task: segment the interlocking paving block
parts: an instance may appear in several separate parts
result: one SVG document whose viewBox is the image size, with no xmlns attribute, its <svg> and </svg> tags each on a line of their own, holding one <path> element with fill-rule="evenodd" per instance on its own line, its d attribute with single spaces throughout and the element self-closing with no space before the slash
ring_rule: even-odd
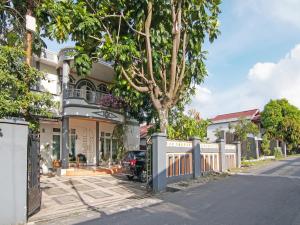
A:
<svg viewBox="0 0 300 225">
<path fill-rule="evenodd" d="M 55 195 L 59 195 L 67 193 L 67 191 L 65 189 L 61 188 L 48 188 L 43 191 L 48 195 L 52 195 L 51 196 Z"/>
<path fill-rule="evenodd" d="M 113 181 L 118 180 L 116 178 L 108 176 L 104 176 L 102 177 L 100 178 L 102 179 L 110 181 Z"/>
<path fill-rule="evenodd" d="M 111 195 L 109 194 L 99 190 L 94 191 L 86 192 L 85 195 L 87 195 L 91 197 L 96 199 L 109 197 L 113 195 Z"/>
<path fill-rule="evenodd" d="M 101 187 L 106 187 L 104 188 L 109 187 L 115 187 L 116 185 L 111 183 L 105 182 L 100 182 L 98 183 L 94 183 L 97 185 Z"/>
<path fill-rule="evenodd" d="M 87 185 L 81 184 L 83 185 L 77 185 L 71 188 L 78 191 L 83 191 L 92 190 L 96 188 Z"/>
<path fill-rule="evenodd" d="M 41 182 L 40 185 L 41 188 L 44 189 L 56 187 L 58 186 L 54 183 L 42 182 Z"/>
<path fill-rule="evenodd" d="M 128 194 L 133 192 L 134 191 L 126 188 L 116 187 L 118 188 L 115 188 L 109 190 L 122 195 L 123 194 Z"/>
<path fill-rule="evenodd" d="M 100 178 L 86 178 L 83 180 L 94 183 L 96 182 L 99 182 L 104 181 Z"/>
<path fill-rule="evenodd" d="M 80 201 L 78 197 L 74 195 L 66 195 L 58 197 L 53 197 L 54 200 L 59 204 L 63 205 L 72 203 L 77 202 L 79 202 Z"/>
<path fill-rule="evenodd" d="M 79 181 L 77 180 L 73 180 L 72 179 L 62 182 L 67 185 L 74 185 L 83 184 Z"/>
</svg>

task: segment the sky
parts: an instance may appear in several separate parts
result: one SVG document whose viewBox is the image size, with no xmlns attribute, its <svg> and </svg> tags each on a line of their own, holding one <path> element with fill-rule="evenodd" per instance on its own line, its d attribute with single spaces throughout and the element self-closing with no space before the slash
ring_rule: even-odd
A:
<svg viewBox="0 0 300 225">
<path fill-rule="evenodd" d="M 206 64 L 208 72 L 208 76 L 201 85 L 197 87 L 196 95 L 192 99 L 191 104 L 187 106 L 188 109 L 193 108 L 200 112 L 203 118 L 210 118 L 218 114 L 228 113 L 257 108 L 262 110 L 265 104 L 271 99 L 286 98 L 293 104 L 300 108 L 300 0 L 223 0 L 221 7 L 222 12 L 220 16 L 220 28 L 221 34 L 213 44 L 205 43 L 205 48 L 208 52 Z M 71 46 L 71 42 L 61 45 L 47 40 L 46 42 L 50 50 L 56 51 L 63 46 Z"/>
<path fill-rule="evenodd" d="M 203 84 L 197 87 L 196 95 L 188 108 L 194 108 L 201 113 L 203 118 L 210 118 L 218 114 L 234 112 L 257 108 L 262 110 L 265 104 L 271 99 L 286 98 L 293 104 L 300 108 L 300 0 L 224 0 L 221 6 L 222 12 L 220 16 L 220 26 L 221 34 L 215 42 L 210 45 L 206 44 L 206 48 L 209 53 L 207 57 L 207 65 L 208 75 Z"/>
</svg>

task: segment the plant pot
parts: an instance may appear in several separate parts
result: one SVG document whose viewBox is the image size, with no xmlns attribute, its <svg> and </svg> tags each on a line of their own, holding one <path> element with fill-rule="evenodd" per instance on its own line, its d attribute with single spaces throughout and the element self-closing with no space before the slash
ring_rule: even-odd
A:
<svg viewBox="0 0 300 225">
<path fill-rule="evenodd" d="M 52 165 L 53 163 L 53 168 L 60 168 L 61 166 L 61 161 L 59 160 L 53 160 Z"/>
</svg>

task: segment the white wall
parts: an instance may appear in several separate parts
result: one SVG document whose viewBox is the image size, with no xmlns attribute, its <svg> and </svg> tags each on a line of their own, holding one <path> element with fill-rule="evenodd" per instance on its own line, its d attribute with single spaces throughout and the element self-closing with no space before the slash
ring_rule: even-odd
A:
<svg viewBox="0 0 300 225">
<path fill-rule="evenodd" d="M 126 129 L 124 144 L 124 145 L 127 150 L 139 150 L 140 146 L 140 128 L 138 124 L 132 125 L 134 124 L 128 124 L 126 127 L 127 131 Z"/>
<path fill-rule="evenodd" d="M 0 200 L 0 224 L 6 225 L 13 224 L 25 224 L 27 217 L 27 151 L 28 129 L 28 123 L 23 121 L 5 120 L 0 120 L 0 128 L 1 132 L 0 137 L 0 150 L 1 154 L 0 163 L 0 177 L 1 183 Z"/>
<path fill-rule="evenodd" d="M 207 127 L 207 137 L 209 142 L 214 142 L 218 139 L 217 138 L 215 135 L 215 131 L 218 129 L 226 131 L 229 131 L 228 125 L 230 124 L 227 122 L 223 122 L 225 123 L 212 124 Z M 233 125 L 234 125 L 237 123 L 235 122 L 229 122 Z"/>
<path fill-rule="evenodd" d="M 59 122 L 41 122 L 40 125 L 40 152 L 42 159 L 41 168 L 42 166 L 43 173 L 48 173 L 48 168 L 52 168 L 52 160 L 54 159 L 52 155 L 52 153 L 53 147 L 52 149 L 53 141 L 53 128 L 61 128 L 61 123 Z"/>
</svg>

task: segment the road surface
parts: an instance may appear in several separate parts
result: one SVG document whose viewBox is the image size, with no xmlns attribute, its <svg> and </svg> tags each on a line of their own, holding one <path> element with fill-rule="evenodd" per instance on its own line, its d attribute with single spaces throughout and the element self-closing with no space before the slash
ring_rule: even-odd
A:
<svg viewBox="0 0 300 225">
<path fill-rule="evenodd" d="M 107 216 L 103 215 L 99 218 L 94 216 L 86 217 L 79 216 L 65 221 L 59 221 L 63 224 L 98 225 L 98 224 L 109 225 L 195 225 L 300 225 L 300 158 L 295 158 L 273 163 L 262 169 L 254 170 L 252 174 L 244 175 L 236 175 L 232 176 L 183 191 L 172 193 L 168 193 L 161 195 L 162 202 L 145 208 L 135 209 Z"/>
</svg>

